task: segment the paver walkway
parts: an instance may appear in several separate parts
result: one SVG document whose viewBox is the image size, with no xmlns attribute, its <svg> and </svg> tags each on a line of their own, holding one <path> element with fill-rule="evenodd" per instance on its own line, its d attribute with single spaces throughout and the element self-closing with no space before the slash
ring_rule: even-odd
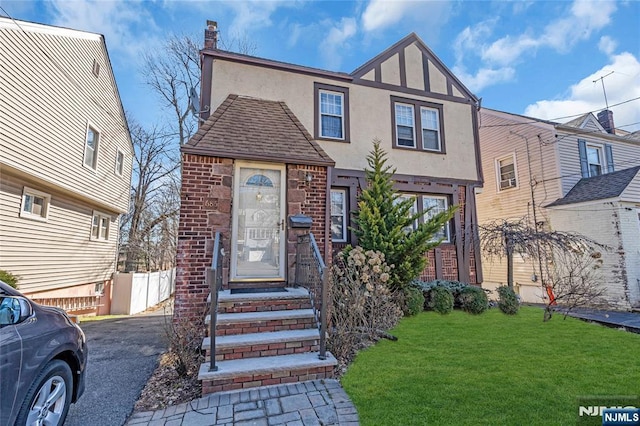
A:
<svg viewBox="0 0 640 426">
<path fill-rule="evenodd" d="M 263 426 L 280 425 L 293 426 L 330 425 L 353 426 L 359 425 L 357 411 L 338 381 L 333 379 L 324 379 L 304 382 L 269 386 L 247 390 L 223 392 L 210 395 L 191 402 L 169 407 L 163 410 L 134 413 L 125 425 L 138 426 L 198 426 L 227 425 L 243 426 L 248 425 Z"/>
</svg>

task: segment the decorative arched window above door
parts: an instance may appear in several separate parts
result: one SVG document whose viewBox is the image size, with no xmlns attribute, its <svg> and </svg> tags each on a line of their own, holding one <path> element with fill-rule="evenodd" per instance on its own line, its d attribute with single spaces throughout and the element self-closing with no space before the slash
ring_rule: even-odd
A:
<svg viewBox="0 0 640 426">
<path fill-rule="evenodd" d="M 257 174 L 250 176 L 246 183 L 247 186 L 253 186 L 272 187 L 274 186 L 272 180 L 267 177 L 261 174 Z"/>
</svg>

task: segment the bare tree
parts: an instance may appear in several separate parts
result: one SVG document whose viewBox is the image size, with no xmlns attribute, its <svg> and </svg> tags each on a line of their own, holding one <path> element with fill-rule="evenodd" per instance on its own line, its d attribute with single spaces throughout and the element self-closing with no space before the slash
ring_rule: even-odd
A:
<svg viewBox="0 0 640 426">
<path fill-rule="evenodd" d="M 156 258 L 152 261 L 153 247 L 175 247 L 175 241 L 165 241 L 164 238 L 175 238 L 175 229 L 179 210 L 178 181 L 177 172 L 179 168 L 179 162 L 171 145 L 172 137 L 157 127 L 147 130 L 138 124 L 130 121 L 131 134 L 134 147 L 134 164 L 133 183 L 131 191 L 130 211 L 123 221 L 121 236 L 126 236 L 122 244 L 123 251 L 126 256 L 126 270 L 136 270 L 142 265 L 146 270 L 158 264 Z M 165 229 L 159 236 L 156 226 Z"/>
<path fill-rule="evenodd" d="M 538 264 L 543 291 L 550 295 L 545 315 L 545 320 L 550 319 L 553 306 L 559 303 L 570 309 L 580 306 L 600 304 L 603 293 L 595 276 L 594 259 L 598 259 L 600 250 L 608 250 L 607 246 L 601 244 L 580 234 L 534 228 L 524 219 L 510 221 L 502 220 L 494 221 L 478 226 L 482 252 L 489 258 L 507 258 L 507 285 L 513 288 L 513 255 L 517 253 L 526 256 Z"/>
</svg>

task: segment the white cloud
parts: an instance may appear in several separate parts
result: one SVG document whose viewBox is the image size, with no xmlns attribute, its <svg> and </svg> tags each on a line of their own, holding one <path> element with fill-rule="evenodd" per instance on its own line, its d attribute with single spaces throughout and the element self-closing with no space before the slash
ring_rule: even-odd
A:
<svg viewBox="0 0 640 426">
<path fill-rule="evenodd" d="M 324 22 L 327 26 L 331 26 L 326 37 L 321 44 L 321 50 L 326 66 L 330 69 L 337 69 L 341 66 L 342 58 L 341 52 L 349 49 L 347 44 L 349 39 L 353 37 L 357 31 L 356 19 L 343 17 L 339 22 L 333 23 L 329 21 Z"/>
<path fill-rule="evenodd" d="M 640 130 L 640 100 L 631 101 L 618 106 L 612 106 L 640 96 L 640 63 L 636 57 L 630 53 L 626 52 L 609 57 L 611 62 L 570 87 L 568 96 L 564 99 L 542 100 L 528 106 L 525 111 L 525 115 L 546 119 L 556 119 L 560 117 L 575 116 L 591 111 L 598 111 L 606 108 L 602 84 L 599 79 L 612 71 L 615 72 L 604 79 L 604 83 L 608 103 L 614 114 L 615 126 L 630 131 Z M 571 117 L 559 121 L 569 121 Z"/>
<path fill-rule="evenodd" d="M 490 40 L 494 30 L 498 23 L 497 19 L 480 22 L 474 26 L 465 28 L 457 37 L 455 42 L 456 54 L 456 68 L 465 70 L 464 61 L 479 57 L 481 61 L 475 76 L 468 74 L 469 80 L 480 83 L 486 79 L 480 73 L 486 75 L 488 70 L 511 68 L 518 64 L 525 55 L 535 55 L 536 51 L 542 48 L 549 48 L 559 52 L 566 52 L 578 42 L 589 39 L 594 31 L 602 29 L 611 22 L 611 17 L 617 8 L 614 1 L 602 1 L 576 0 L 567 12 L 567 16 L 561 17 L 551 22 L 537 34 L 532 29 L 526 29 L 520 34 L 507 35 L 494 41 Z M 478 84 L 478 88 L 506 81 L 503 79 L 512 75 L 508 72 L 502 72 L 499 79 L 492 81 L 487 81 L 485 85 Z"/>
<path fill-rule="evenodd" d="M 598 46 L 599 50 L 604 53 L 608 55 L 612 55 L 615 51 L 617 47 L 617 42 L 610 37 L 608 36 L 603 36 L 600 40 Z"/>
<path fill-rule="evenodd" d="M 430 32 L 438 32 L 438 29 L 447 22 L 454 4 L 448 1 L 426 1 L 404 0 L 370 0 L 361 16 L 363 30 L 370 33 L 383 30 L 402 21 L 404 27 L 408 20 L 415 21 Z"/>
<path fill-rule="evenodd" d="M 155 31 L 157 27 L 151 14 L 142 2 L 110 2 L 91 0 L 81 0 L 73 1 L 55 0 L 46 4 L 53 16 L 53 24 L 59 26 L 103 34 L 110 52 L 116 50 L 124 53 L 131 57 L 136 57 L 143 51 L 148 49 L 151 41 L 148 35 Z"/>
<path fill-rule="evenodd" d="M 515 76 L 515 69 L 511 67 L 506 67 L 494 69 L 488 68 L 481 68 L 473 75 L 467 73 L 464 69 L 454 65 L 452 72 L 458 77 L 469 90 L 473 92 L 477 92 L 488 86 L 496 83 L 497 82 L 504 82 L 512 80 Z"/>
</svg>

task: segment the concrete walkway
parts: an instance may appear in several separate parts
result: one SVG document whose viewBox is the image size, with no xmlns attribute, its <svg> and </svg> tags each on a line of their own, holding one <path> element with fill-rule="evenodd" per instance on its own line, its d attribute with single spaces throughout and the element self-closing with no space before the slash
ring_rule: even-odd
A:
<svg viewBox="0 0 640 426">
<path fill-rule="evenodd" d="M 638 313 L 613 311 L 597 310 L 596 309 L 584 309 L 576 309 L 569 312 L 569 316 L 575 317 L 585 320 L 601 323 L 608 326 L 619 327 L 623 327 L 632 332 L 640 333 L 640 314 Z M 564 314 L 561 310 L 557 313 Z"/>
<path fill-rule="evenodd" d="M 333 379 L 323 379 L 306 382 L 276 385 L 245 390 L 216 393 L 191 402 L 169 407 L 163 410 L 134 413 L 125 425 L 138 426 L 210 426 L 214 425 L 257 426 L 283 425 L 290 426 L 330 425 L 355 426 L 359 424 L 357 411 L 338 381 Z"/>
</svg>

